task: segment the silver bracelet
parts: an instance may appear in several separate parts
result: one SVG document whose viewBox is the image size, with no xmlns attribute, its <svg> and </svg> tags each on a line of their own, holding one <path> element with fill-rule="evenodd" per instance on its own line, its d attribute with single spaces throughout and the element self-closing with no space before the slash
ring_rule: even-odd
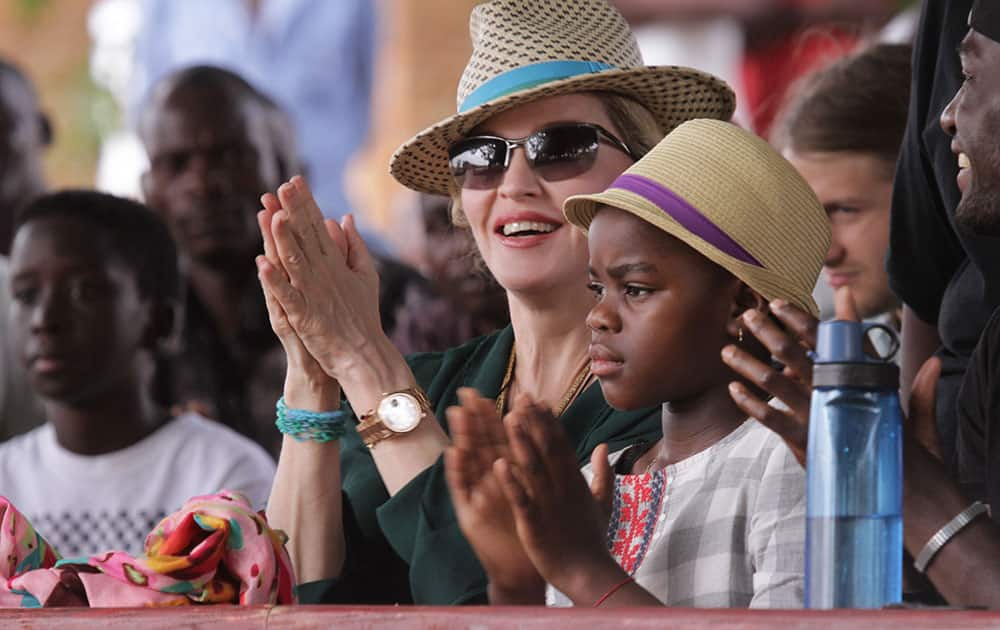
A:
<svg viewBox="0 0 1000 630">
<path fill-rule="evenodd" d="M 952 519 L 933 535 L 917 556 L 913 564 L 918 572 L 924 573 L 932 560 L 944 545 L 967 525 L 982 514 L 987 513 L 988 509 L 986 505 L 979 501 L 975 501 Z"/>
</svg>

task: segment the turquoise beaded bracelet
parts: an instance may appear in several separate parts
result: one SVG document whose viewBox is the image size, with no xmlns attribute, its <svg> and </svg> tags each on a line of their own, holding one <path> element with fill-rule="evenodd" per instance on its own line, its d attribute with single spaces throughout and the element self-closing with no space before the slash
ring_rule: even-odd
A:
<svg viewBox="0 0 1000 630">
<path fill-rule="evenodd" d="M 347 421 L 354 417 L 349 411 L 340 410 L 325 412 L 316 412 L 300 409 L 289 408 L 285 403 L 283 396 L 277 402 L 276 408 L 277 414 L 276 426 L 281 433 L 290 436 L 298 442 L 309 441 L 323 443 L 339 439 L 347 432 Z"/>
</svg>

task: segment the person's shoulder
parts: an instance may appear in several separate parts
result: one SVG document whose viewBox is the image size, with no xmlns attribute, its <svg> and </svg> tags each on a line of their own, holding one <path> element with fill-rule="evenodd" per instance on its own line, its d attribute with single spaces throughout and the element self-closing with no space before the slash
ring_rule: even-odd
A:
<svg viewBox="0 0 1000 630">
<path fill-rule="evenodd" d="M 273 459 L 262 447 L 249 438 L 218 422 L 194 412 L 189 412 L 176 417 L 168 426 L 169 434 L 164 432 L 164 437 L 170 437 L 200 455 L 206 452 L 219 459 L 253 459 L 273 465 Z"/>
<path fill-rule="evenodd" d="M 451 359 L 471 356 L 492 349 L 501 337 L 509 330 L 509 326 L 469 340 L 460 345 L 441 351 L 410 354 L 407 358 L 408 362 L 417 363 L 426 361 Z"/>
<path fill-rule="evenodd" d="M 752 418 L 745 421 L 737 431 L 740 431 L 739 440 L 741 448 L 752 446 L 764 452 L 770 452 L 779 449 L 786 444 L 779 435 L 761 423 Z"/>
<path fill-rule="evenodd" d="M 179 504 L 191 496 L 212 493 L 224 488 L 236 491 L 247 496 L 256 509 L 265 505 L 275 470 L 274 460 L 261 446 L 220 423 L 195 413 L 189 412 L 178 416 L 159 432 L 163 435 L 155 450 L 159 459 L 168 459 L 159 469 L 160 478 L 172 479 L 171 492 L 175 495 L 171 502 Z"/>
<path fill-rule="evenodd" d="M 1000 308 L 996 308 L 991 315 L 984 327 L 973 355 L 966 377 L 963 381 L 963 392 L 960 396 L 959 407 L 972 408 L 982 402 L 979 397 L 986 397 L 995 398 L 999 394 L 995 381 L 1000 375 L 997 368 L 1000 363 Z M 986 391 L 980 392 L 970 391 L 973 386 Z M 983 407 L 992 408 L 991 404 L 987 404 Z"/>
<path fill-rule="evenodd" d="M 47 439 L 51 439 L 52 431 L 52 426 L 46 423 L 27 432 L 12 437 L 0 443 L 0 458 L 5 460 L 14 457 L 23 458 L 21 457 L 31 458 Z"/>
<path fill-rule="evenodd" d="M 987 320 L 981 333 L 970 363 L 966 377 L 963 381 L 963 386 L 968 388 L 971 381 L 981 381 L 989 390 L 988 394 L 996 391 L 991 382 L 996 377 L 997 367 L 1000 363 L 1000 308 L 996 308 Z M 969 394 L 962 397 L 973 396 L 973 394 Z"/>
<path fill-rule="evenodd" d="M 51 457 L 46 457 L 46 453 L 58 448 L 51 425 L 44 424 L 28 432 L 13 437 L 0 444 L 0 495 L 10 497 L 21 494 L 22 488 L 36 486 L 45 479 L 51 479 L 50 475 L 59 473 L 52 470 L 50 465 L 41 465 L 42 461 L 51 463 Z"/>
<path fill-rule="evenodd" d="M 733 444 L 733 450 L 751 457 L 759 464 L 750 468 L 757 470 L 759 474 L 754 476 L 763 476 L 780 473 L 790 473 L 804 476 L 804 470 L 798 462 L 791 450 L 782 438 L 776 433 L 759 422 L 753 419 L 749 419 L 737 430 L 739 434 Z"/>
<path fill-rule="evenodd" d="M 991 314 L 984 328 L 981 338 L 983 343 L 990 347 L 995 347 L 1000 345 L 1000 306 Z"/>
<path fill-rule="evenodd" d="M 448 366 L 455 367 L 479 361 L 507 336 L 512 335 L 510 326 L 473 339 L 461 345 L 438 352 L 415 353 L 406 357 L 407 362 L 420 381 L 420 374 L 430 371 L 435 372 Z"/>
<path fill-rule="evenodd" d="M 174 430 L 188 435 L 197 434 L 215 439 L 243 444 L 253 444 L 253 441 L 220 422 L 206 417 L 196 412 L 186 412 L 176 417 L 171 424 Z"/>
</svg>

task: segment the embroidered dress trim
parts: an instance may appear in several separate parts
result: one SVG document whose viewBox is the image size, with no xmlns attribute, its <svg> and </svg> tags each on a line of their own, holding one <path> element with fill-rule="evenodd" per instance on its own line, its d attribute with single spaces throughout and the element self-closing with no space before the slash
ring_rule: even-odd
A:
<svg viewBox="0 0 1000 630">
<path fill-rule="evenodd" d="M 627 574 L 634 575 L 644 559 L 652 538 L 661 509 L 665 494 L 667 475 L 665 468 L 647 474 L 616 476 L 612 505 L 612 515 L 609 523 L 608 546 L 613 556 Z"/>
</svg>

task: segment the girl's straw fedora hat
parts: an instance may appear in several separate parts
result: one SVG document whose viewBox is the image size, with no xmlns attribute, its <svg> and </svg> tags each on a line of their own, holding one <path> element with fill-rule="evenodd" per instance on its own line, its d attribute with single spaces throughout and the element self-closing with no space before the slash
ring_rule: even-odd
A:
<svg viewBox="0 0 1000 630">
<path fill-rule="evenodd" d="M 521 104 L 549 96 L 586 91 L 609 91 L 630 97 L 650 110 L 665 133 L 684 121 L 695 118 L 729 119 L 734 109 L 734 94 L 725 82 L 709 74 L 677 66 L 644 67 L 636 41 L 623 17 L 603 0 L 496 0 L 475 6 L 469 20 L 473 51 L 459 84 L 457 96 L 458 113 L 422 131 L 400 147 L 391 158 L 390 172 L 400 183 L 420 192 L 446 195 L 456 188 L 449 169 L 448 147 L 491 116 Z"/>
<path fill-rule="evenodd" d="M 600 194 L 571 196 L 563 205 L 567 221 L 586 230 L 602 205 L 622 209 L 674 236 L 734 275 L 768 300 L 781 298 L 818 317 L 812 293 L 830 243 L 830 227 L 826 212 L 810 187 L 791 165 L 763 140 L 731 123 L 708 119 L 684 122 Z"/>
</svg>

